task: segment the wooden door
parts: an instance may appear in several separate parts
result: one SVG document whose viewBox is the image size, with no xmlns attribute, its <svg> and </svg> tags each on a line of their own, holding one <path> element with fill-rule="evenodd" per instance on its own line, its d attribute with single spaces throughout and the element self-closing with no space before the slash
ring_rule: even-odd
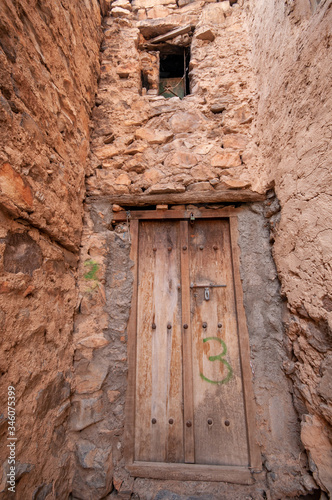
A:
<svg viewBox="0 0 332 500">
<path fill-rule="evenodd" d="M 248 414 L 253 413 L 250 398 L 250 381 L 244 381 L 243 364 L 247 375 L 249 362 L 241 350 L 243 330 L 239 336 L 239 299 L 236 295 L 236 281 L 239 277 L 234 276 L 234 260 L 229 219 L 224 218 L 215 220 L 197 220 L 192 224 L 187 220 L 149 220 L 135 221 L 132 258 L 137 262 L 134 271 L 136 282 L 130 328 L 132 340 L 129 349 L 130 375 L 129 379 L 128 428 L 133 451 L 129 453 L 130 469 L 135 476 L 171 478 L 199 478 L 190 472 L 199 466 L 203 478 L 241 482 L 251 482 L 249 470 L 257 460 L 257 453 L 253 453 L 252 422 L 248 422 Z M 246 351 L 249 342 L 244 340 Z"/>
</svg>

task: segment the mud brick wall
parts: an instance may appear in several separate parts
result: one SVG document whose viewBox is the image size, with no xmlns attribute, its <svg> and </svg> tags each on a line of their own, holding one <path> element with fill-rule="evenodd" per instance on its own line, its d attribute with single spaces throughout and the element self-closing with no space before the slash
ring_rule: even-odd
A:
<svg viewBox="0 0 332 500">
<path fill-rule="evenodd" d="M 290 314 L 286 327 L 288 338 L 286 346 L 289 357 L 283 366 L 294 385 L 294 401 L 302 421 L 302 440 L 311 458 L 311 468 L 315 479 L 325 492 L 332 492 L 331 430 L 332 418 L 331 393 L 332 385 L 331 356 L 332 297 L 331 278 L 331 215 L 332 211 L 331 192 L 332 179 L 331 174 L 331 105 L 332 63 L 330 55 L 332 12 L 331 1 L 268 2 L 256 0 L 250 3 L 250 30 L 253 48 L 252 63 L 257 72 L 258 106 L 255 121 L 255 136 L 258 143 L 260 156 L 257 165 L 265 168 L 269 182 L 274 184 L 281 206 L 281 214 L 273 252 L 281 284 L 281 293 L 287 301 Z"/>
<path fill-rule="evenodd" d="M 77 300 L 75 281 L 82 224 L 82 202 L 85 191 L 84 181 L 89 142 L 89 114 L 94 101 L 99 68 L 99 49 L 101 37 L 101 8 L 96 0 L 81 2 L 60 1 L 3 0 L 0 6 L 0 253 L 1 282 L 0 286 L 1 350 L 0 419 L 2 444 L 7 440 L 7 387 L 12 384 L 16 389 L 16 480 L 16 495 L 7 491 L 8 449 L 1 445 L 0 456 L 2 498 L 50 498 L 54 492 L 58 498 L 66 498 L 70 489 L 69 451 L 66 442 L 66 421 L 70 404 L 73 350 L 71 346 L 73 315 Z"/>
</svg>

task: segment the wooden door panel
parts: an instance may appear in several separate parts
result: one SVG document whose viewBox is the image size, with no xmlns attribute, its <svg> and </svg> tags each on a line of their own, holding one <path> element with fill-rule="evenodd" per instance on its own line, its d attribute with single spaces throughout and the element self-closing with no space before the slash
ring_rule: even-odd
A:
<svg viewBox="0 0 332 500">
<path fill-rule="evenodd" d="M 183 416 L 181 322 L 181 296 L 178 289 L 180 275 L 179 223 L 166 222 L 142 222 L 140 225 L 138 251 L 139 258 L 138 275 L 137 324 L 136 398 L 135 413 L 135 459 L 142 461 L 169 462 L 184 462 L 183 443 Z"/>
<path fill-rule="evenodd" d="M 251 373 L 249 363 L 249 344 L 242 298 L 241 282 L 238 266 L 236 217 L 213 218 L 216 211 L 202 212 L 202 218 L 190 223 L 191 213 L 169 211 L 137 212 L 138 220 L 132 220 L 132 258 L 137 259 L 133 269 L 135 284 L 132 309 L 128 329 L 128 347 L 129 365 L 126 433 L 131 444 L 126 452 L 127 468 L 134 476 L 191 480 L 198 478 L 207 480 L 252 483 L 251 469 L 261 470 L 260 452 L 254 437 L 255 410 L 251 385 Z"/>
<path fill-rule="evenodd" d="M 215 221 L 197 221 L 189 230 L 190 258 L 190 281 L 195 285 L 191 290 L 191 321 L 193 344 L 194 427 L 195 439 L 195 462 L 202 464 L 231 465 L 246 466 L 249 462 L 246 422 L 240 364 L 239 348 L 230 241 L 228 221 L 224 220 Z M 226 288 L 209 288 L 209 300 L 206 300 L 204 287 L 194 287 L 203 284 L 226 285 Z"/>
</svg>

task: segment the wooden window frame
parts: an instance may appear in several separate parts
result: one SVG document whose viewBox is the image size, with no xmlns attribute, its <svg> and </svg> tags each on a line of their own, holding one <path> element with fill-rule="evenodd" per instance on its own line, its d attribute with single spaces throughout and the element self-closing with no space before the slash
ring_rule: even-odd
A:
<svg viewBox="0 0 332 500">
<path fill-rule="evenodd" d="M 262 466 L 260 449 L 255 437 L 256 432 L 255 419 L 256 411 L 252 383 L 252 376 L 250 364 L 250 354 L 249 337 L 243 301 L 243 295 L 239 265 L 238 231 L 237 216 L 241 208 L 226 208 L 217 210 L 209 209 L 179 210 L 151 210 L 133 211 L 129 214 L 125 211 L 113 214 L 113 223 L 126 221 L 129 216 L 130 223 L 131 243 L 130 259 L 134 262 L 133 271 L 134 280 L 132 302 L 128 325 L 128 380 L 125 415 L 125 454 L 126 468 L 132 476 L 156 479 L 229 482 L 248 485 L 254 482 L 252 472 L 261 472 Z M 136 384 L 136 339 L 138 263 L 138 248 L 139 220 L 189 220 L 193 217 L 197 219 L 211 219 L 224 218 L 229 220 L 231 247 L 231 253 L 234 281 L 234 286 L 241 367 L 249 453 L 249 467 L 237 466 L 205 465 L 198 464 L 176 463 L 139 462 L 134 460 L 135 396 Z"/>
</svg>

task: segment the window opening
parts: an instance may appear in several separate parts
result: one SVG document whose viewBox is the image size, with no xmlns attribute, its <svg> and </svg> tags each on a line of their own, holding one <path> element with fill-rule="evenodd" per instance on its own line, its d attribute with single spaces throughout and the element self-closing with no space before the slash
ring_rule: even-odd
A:
<svg viewBox="0 0 332 500">
<path fill-rule="evenodd" d="M 189 86 L 189 67 L 190 53 L 189 48 L 182 50 L 182 53 L 176 53 L 160 54 L 159 88 L 159 94 L 167 98 L 170 98 L 176 96 L 181 98 L 190 93 Z"/>
</svg>

